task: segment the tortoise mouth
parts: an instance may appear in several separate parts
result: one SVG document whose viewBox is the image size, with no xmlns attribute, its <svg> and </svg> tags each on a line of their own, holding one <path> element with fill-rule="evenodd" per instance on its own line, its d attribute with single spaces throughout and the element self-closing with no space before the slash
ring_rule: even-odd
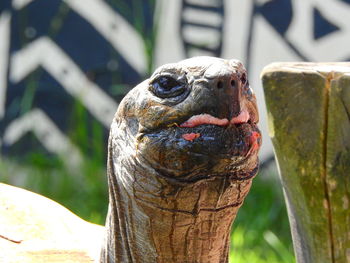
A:
<svg viewBox="0 0 350 263">
<path fill-rule="evenodd" d="M 252 177 L 247 172 L 255 168 L 256 165 L 254 160 L 260 146 L 260 132 L 254 123 L 249 121 L 244 123 L 223 125 L 207 124 L 201 124 L 194 127 L 170 127 L 153 131 L 145 134 L 138 147 L 142 157 L 161 175 L 167 178 L 170 178 L 185 182 L 195 182 L 199 180 L 217 177 L 227 176 L 234 178 L 243 180 Z M 186 136 L 193 136 L 194 133 L 196 138 L 186 138 Z M 238 171 L 243 171 L 241 176 Z M 254 167 L 251 167 L 253 162 Z"/>
<path fill-rule="evenodd" d="M 167 149 L 173 152 L 178 152 L 178 155 L 185 153 L 187 156 L 192 153 L 211 157 L 220 155 L 229 158 L 233 156 L 240 157 L 245 157 L 257 151 L 261 144 L 261 134 L 256 124 L 251 119 L 248 111 L 244 111 L 229 120 L 225 118 L 221 119 L 215 117 L 209 114 L 201 114 L 192 116 L 186 121 L 179 125 L 173 125 L 153 130 L 143 130 L 141 138 L 147 137 L 150 143 L 154 146 L 158 145 L 160 151 Z M 154 149 L 156 147 L 150 147 Z"/>
<path fill-rule="evenodd" d="M 220 119 L 207 114 L 194 115 L 180 125 L 173 125 L 151 130 L 143 130 L 138 137 L 137 148 L 142 158 L 161 174 L 165 175 L 170 178 L 182 179 L 186 181 L 195 181 L 203 177 L 203 174 L 210 175 L 229 175 L 236 174 L 239 169 L 246 171 L 255 167 L 250 167 L 255 158 L 261 143 L 260 132 L 246 111 L 234 117 L 229 121 L 228 119 Z M 246 177 L 245 173 L 242 177 Z"/>
<path fill-rule="evenodd" d="M 201 125 L 206 124 L 211 124 L 219 126 L 227 126 L 230 124 L 239 124 L 246 123 L 250 121 L 250 115 L 248 111 L 246 110 L 242 110 L 237 116 L 233 117 L 232 117 L 230 121 L 226 118 L 222 119 L 217 118 L 209 114 L 201 114 L 192 116 L 192 117 L 180 125 L 180 127 L 184 127 L 191 128 Z"/>
<path fill-rule="evenodd" d="M 258 150 L 261 144 L 261 134 L 257 127 L 256 123 L 252 122 L 249 112 L 243 109 L 237 116 L 233 117 L 229 121 L 227 118 L 221 119 L 215 117 L 208 114 L 201 114 L 193 116 L 179 126 L 182 139 L 183 139 L 191 143 L 197 143 L 206 144 L 211 141 L 225 150 L 228 154 L 233 155 L 247 156 Z M 203 153 L 207 150 L 204 147 Z M 221 152 L 219 148 L 217 152 Z"/>
</svg>

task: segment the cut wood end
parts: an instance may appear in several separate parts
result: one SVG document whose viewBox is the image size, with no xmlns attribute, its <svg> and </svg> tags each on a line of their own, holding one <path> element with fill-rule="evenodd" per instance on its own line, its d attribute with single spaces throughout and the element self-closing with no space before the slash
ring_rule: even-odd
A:
<svg viewBox="0 0 350 263">
<path fill-rule="evenodd" d="M 334 72 L 342 75 L 346 74 L 350 74 L 350 62 L 321 62 L 317 63 L 313 62 L 275 62 L 277 63 L 272 63 L 264 67 L 261 73 L 261 78 L 266 75 L 270 74 L 274 72 L 285 72 L 298 73 L 305 72 L 303 73 L 311 72 L 309 73 L 315 72 L 323 74 L 328 74 Z"/>
</svg>

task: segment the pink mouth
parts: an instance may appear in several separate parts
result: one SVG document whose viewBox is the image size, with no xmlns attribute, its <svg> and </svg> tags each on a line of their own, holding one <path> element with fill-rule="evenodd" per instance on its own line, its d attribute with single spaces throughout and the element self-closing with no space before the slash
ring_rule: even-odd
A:
<svg viewBox="0 0 350 263">
<path fill-rule="evenodd" d="M 250 114 L 247 110 L 243 110 L 238 116 L 234 117 L 229 121 L 227 118 L 221 119 L 212 116 L 208 114 L 202 114 L 193 116 L 188 120 L 181 124 L 180 127 L 185 128 L 192 128 L 201 125 L 206 124 L 210 124 L 220 126 L 226 126 L 230 124 L 239 124 L 246 123 L 248 122 L 250 118 Z M 185 134 L 182 136 L 185 140 L 192 141 L 200 137 L 202 135 L 199 133 L 188 133 L 190 134 Z"/>
<path fill-rule="evenodd" d="M 185 133 L 187 134 L 183 134 L 182 137 L 184 139 L 188 141 L 192 141 L 200 137 L 202 135 L 199 133 Z"/>
<path fill-rule="evenodd" d="M 234 117 L 229 121 L 227 118 L 221 119 L 212 116 L 208 114 L 202 114 L 193 116 L 188 120 L 181 124 L 180 127 L 185 128 L 192 128 L 201 125 L 205 124 L 209 124 L 221 126 L 226 126 L 230 124 L 239 124 L 246 123 L 249 121 L 250 117 L 249 113 L 247 110 L 243 110 L 238 116 Z"/>
</svg>

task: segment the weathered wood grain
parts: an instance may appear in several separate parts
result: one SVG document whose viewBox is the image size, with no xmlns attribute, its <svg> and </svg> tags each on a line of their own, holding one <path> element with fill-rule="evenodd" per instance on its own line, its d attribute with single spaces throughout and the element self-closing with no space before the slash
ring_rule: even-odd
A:
<svg viewBox="0 0 350 263">
<path fill-rule="evenodd" d="M 326 162 L 327 174 L 326 181 L 329 194 L 329 199 L 332 221 L 332 232 L 334 252 L 334 262 L 350 262 L 350 73 L 343 75 L 338 75 L 330 83 L 328 116 L 327 151 L 327 164 Z M 349 73 L 350 71 L 350 63 L 349 65 Z"/>
<path fill-rule="evenodd" d="M 350 211 L 349 207 L 350 177 L 350 123 L 349 119 L 350 101 L 350 63 L 275 63 L 266 67 L 262 74 L 266 103 L 268 111 L 269 131 L 273 143 L 288 207 L 295 251 L 298 263 L 311 262 L 337 262 L 341 263 L 350 262 Z"/>
</svg>

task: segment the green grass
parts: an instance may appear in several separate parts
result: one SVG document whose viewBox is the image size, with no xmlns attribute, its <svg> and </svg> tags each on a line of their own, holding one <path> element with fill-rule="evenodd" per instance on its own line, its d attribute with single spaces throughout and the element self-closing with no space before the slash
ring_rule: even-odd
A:
<svg viewBox="0 0 350 263">
<path fill-rule="evenodd" d="M 25 162 L 31 165 L 19 165 L 15 162 L 4 159 L 0 160 L 0 181 L 22 187 L 42 194 L 62 204 L 84 219 L 99 224 L 104 224 L 108 202 L 105 164 L 86 158 L 82 170 L 78 173 L 72 173 L 66 169 L 64 165 L 59 159 L 40 154 L 29 154 Z M 292 247 L 288 220 L 280 184 L 275 174 L 269 175 L 260 174 L 255 179 L 251 190 L 239 212 L 235 222 L 232 235 L 230 259 L 230 263 L 272 263 L 276 262 L 289 263 L 295 262 Z"/>
<path fill-rule="evenodd" d="M 4 159 L 0 160 L 0 181 L 6 183 L 24 188 L 43 195 L 56 201 L 86 220 L 92 222 L 99 224 L 104 224 L 107 208 L 108 201 L 107 184 L 106 180 L 105 169 L 102 165 L 98 166 L 92 161 L 88 159 L 85 160 L 85 164 L 81 171 L 70 173 L 64 166 L 60 160 L 55 159 L 39 154 L 31 154 L 26 161 L 32 160 L 32 165 L 19 165 L 15 162 Z"/>
</svg>

